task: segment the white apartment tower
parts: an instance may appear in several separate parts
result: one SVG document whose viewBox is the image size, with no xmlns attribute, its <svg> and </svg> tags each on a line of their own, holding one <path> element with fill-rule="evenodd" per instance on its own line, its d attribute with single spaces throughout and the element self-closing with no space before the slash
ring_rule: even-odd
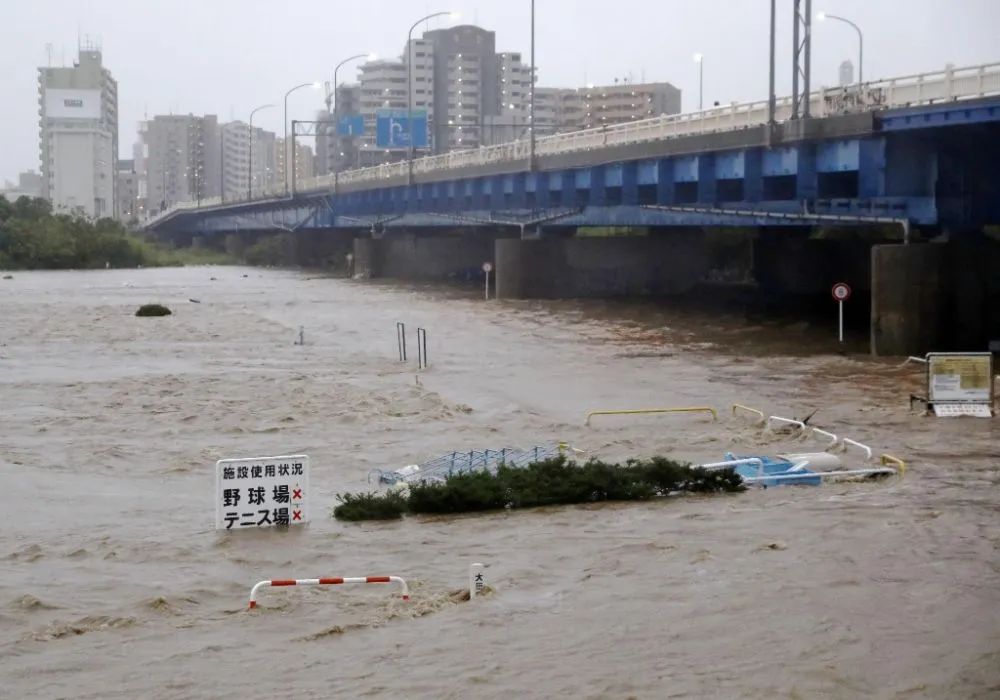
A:
<svg viewBox="0 0 1000 700">
<path fill-rule="evenodd" d="M 276 191 L 281 181 L 278 170 L 278 146 L 275 134 L 257 127 L 253 129 L 252 138 L 247 122 L 233 121 L 221 125 L 218 130 L 221 137 L 221 176 L 217 175 L 221 182 L 223 197 L 227 201 L 247 198 L 252 180 L 253 195 L 258 196 L 267 191 Z M 251 163 L 251 144 L 253 150 Z"/>
<path fill-rule="evenodd" d="M 99 47 L 87 44 L 80 46 L 77 62 L 71 67 L 42 67 L 38 69 L 40 129 L 40 155 L 42 179 L 42 196 L 51 202 L 55 211 L 80 214 L 92 218 L 113 217 L 117 206 L 118 116 L 117 83 L 102 65 L 102 55 Z"/>
</svg>

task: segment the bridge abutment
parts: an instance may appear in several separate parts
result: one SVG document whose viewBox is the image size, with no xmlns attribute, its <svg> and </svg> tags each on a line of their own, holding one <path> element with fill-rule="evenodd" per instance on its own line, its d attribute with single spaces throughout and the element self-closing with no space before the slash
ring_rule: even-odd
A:
<svg viewBox="0 0 1000 700">
<path fill-rule="evenodd" d="M 871 256 L 872 274 L 871 349 L 874 355 L 919 355 L 931 351 L 985 350 L 989 340 L 1000 337 L 1000 245 L 987 241 L 903 245 L 881 245 L 873 247 Z"/>
<path fill-rule="evenodd" d="M 698 230 L 672 231 L 663 235 L 583 238 L 498 239 L 496 243 L 497 297 L 510 299 L 527 298 L 569 298 L 673 295 L 689 291 L 705 274 L 708 264 L 703 231 Z"/>
</svg>

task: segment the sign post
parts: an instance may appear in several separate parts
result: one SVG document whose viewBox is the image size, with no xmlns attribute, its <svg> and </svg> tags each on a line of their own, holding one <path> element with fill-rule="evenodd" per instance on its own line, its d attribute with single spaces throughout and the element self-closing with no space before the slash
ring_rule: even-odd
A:
<svg viewBox="0 0 1000 700">
<path fill-rule="evenodd" d="M 852 291 L 850 286 L 846 283 L 842 282 L 838 282 L 832 288 L 831 293 L 834 300 L 838 303 L 839 319 L 838 325 L 839 333 L 838 331 L 839 342 L 843 345 L 844 339 L 844 303 L 851 297 Z"/>
<path fill-rule="evenodd" d="M 490 274 L 492 270 L 492 264 L 489 262 L 483 262 L 482 268 L 485 274 L 485 300 L 488 301 L 490 297 Z"/>
<path fill-rule="evenodd" d="M 216 464 L 215 529 L 229 530 L 279 526 L 300 525 L 308 522 L 309 458 L 304 455 L 219 460 Z"/>
<path fill-rule="evenodd" d="M 470 600 L 475 598 L 477 595 L 482 593 L 486 587 L 484 571 L 484 565 L 481 563 L 472 563 L 469 569 L 469 590 Z"/>
</svg>

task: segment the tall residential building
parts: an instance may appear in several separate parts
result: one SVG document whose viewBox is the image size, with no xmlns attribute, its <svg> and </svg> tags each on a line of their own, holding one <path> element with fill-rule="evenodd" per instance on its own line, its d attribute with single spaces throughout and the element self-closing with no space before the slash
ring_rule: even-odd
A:
<svg viewBox="0 0 1000 700">
<path fill-rule="evenodd" d="M 360 68 L 360 113 L 363 118 L 364 136 L 359 147 L 359 161 L 362 166 L 402 159 L 406 157 L 406 149 L 387 150 L 378 148 L 376 137 L 376 122 L 378 110 L 383 109 L 407 110 L 408 106 L 407 93 L 407 65 L 405 61 L 378 60 L 365 63 Z M 433 106 L 430 93 L 433 89 L 433 64 L 432 47 L 416 40 L 410 50 L 414 58 L 412 79 L 413 87 L 413 109 L 427 109 L 428 125 L 434 122 Z"/>
<path fill-rule="evenodd" d="M 571 122 L 568 115 L 564 130 L 575 128 L 592 128 L 680 113 L 681 107 L 681 91 L 669 83 L 650 83 L 636 84 L 623 82 L 611 85 L 588 87 L 577 90 L 577 99 L 582 102 L 582 109 L 571 111 L 574 115 Z"/>
<path fill-rule="evenodd" d="M 42 176 L 31 170 L 20 172 L 16 184 L 9 181 L 5 181 L 4 186 L 0 191 L 0 196 L 5 197 L 8 201 L 13 202 L 23 196 L 31 198 L 37 198 L 42 197 L 43 183 Z"/>
<path fill-rule="evenodd" d="M 120 221 L 127 222 L 134 220 L 142 221 L 145 217 L 145 208 L 143 200 L 140 196 L 139 177 L 135 170 L 135 161 L 130 159 L 118 161 L 117 176 L 117 217 Z"/>
<path fill-rule="evenodd" d="M 295 143 L 295 181 L 300 182 L 305 178 L 312 178 L 315 174 L 315 158 L 311 147 L 297 139 Z M 285 153 L 291 151 L 290 145 L 286 150 L 284 139 L 278 136 L 275 140 L 276 158 L 276 179 L 278 183 L 286 183 Z M 289 170 L 288 183 L 293 182 Z"/>
<path fill-rule="evenodd" d="M 71 67 L 42 67 L 38 69 L 40 129 L 40 155 L 42 179 L 42 196 L 51 202 L 55 211 L 75 212 L 93 218 L 114 216 L 116 203 L 116 172 L 118 157 L 118 104 L 117 83 L 103 66 L 100 47 L 85 45 L 79 49 L 77 62 Z"/>
<path fill-rule="evenodd" d="M 469 25 L 425 32 L 421 41 L 433 47 L 434 106 L 433 143 L 436 152 L 477 147 L 486 143 L 504 140 L 496 137 L 499 129 L 518 134 L 526 116 L 531 82 L 530 67 L 522 65 L 520 53 L 496 53 L 495 32 Z"/>
<path fill-rule="evenodd" d="M 838 74 L 839 82 L 839 86 L 844 87 L 853 84 L 854 80 L 854 68 L 853 63 L 849 60 L 845 60 L 840 64 Z"/>
<path fill-rule="evenodd" d="M 336 99 L 332 104 L 332 113 L 321 112 L 316 121 L 328 120 L 324 134 L 317 128 L 316 174 L 321 175 L 361 166 L 360 152 L 365 143 L 364 118 L 361 111 L 362 88 L 360 84 L 341 84 L 336 91 Z M 361 123 L 357 124 L 360 116 Z"/>
<path fill-rule="evenodd" d="M 147 196 L 150 208 L 158 211 L 180 202 L 195 201 L 219 195 L 220 153 L 217 117 L 213 115 L 198 116 L 190 115 L 158 115 L 140 126 L 140 135 L 144 145 L 144 162 Z"/>
<path fill-rule="evenodd" d="M 315 175 L 325 175 L 333 171 L 333 163 L 337 137 L 334 116 L 328 109 L 320 109 L 313 120 L 317 121 L 315 143 L 316 149 L 314 167 Z"/>
<path fill-rule="evenodd" d="M 278 158 L 276 138 L 274 133 L 255 127 L 251 138 L 248 123 L 240 121 L 233 121 L 221 125 L 217 131 L 221 136 L 221 179 L 224 199 L 231 200 L 247 197 L 250 188 L 251 172 L 252 167 L 252 188 L 255 196 L 265 190 L 274 188 L 281 183 L 277 165 Z M 253 147 L 251 164 L 251 142 Z"/>
</svg>

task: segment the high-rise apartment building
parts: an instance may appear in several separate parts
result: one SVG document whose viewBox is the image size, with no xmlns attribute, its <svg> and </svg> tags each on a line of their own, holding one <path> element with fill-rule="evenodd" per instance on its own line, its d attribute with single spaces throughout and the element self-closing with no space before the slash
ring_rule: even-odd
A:
<svg viewBox="0 0 1000 700">
<path fill-rule="evenodd" d="M 679 113 L 681 109 L 681 91 L 669 83 L 650 83 L 636 84 L 624 82 L 611 85 L 588 87 L 577 90 L 577 102 L 583 106 L 566 111 L 567 121 L 563 126 L 563 130 L 594 128 Z"/>
<path fill-rule="evenodd" d="M 300 182 L 305 178 L 310 178 L 315 175 L 314 156 L 312 148 L 307 144 L 301 143 L 300 139 L 296 139 L 295 146 L 295 181 Z M 286 183 L 286 175 L 285 154 L 291 152 L 290 146 L 286 148 L 284 139 L 278 136 L 275 140 L 276 158 L 276 179 L 278 183 Z M 288 184 L 292 183 L 291 171 L 288 171 Z"/>
<path fill-rule="evenodd" d="M 42 176 L 34 171 L 29 170 L 19 173 L 18 180 L 16 184 L 9 181 L 5 182 L 3 188 L 0 188 L 0 195 L 7 199 L 9 202 L 13 202 L 22 196 L 30 198 L 38 198 L 42 196 Z"/>
<path fill-rule="evenodd" d="M 233 121 L 221 125 L 218 130 L 221 140 L 220 156 L 221 160 L 221 176 L 215 175 L 220 179 L 223 192 L 223 199 L 230 200 L 247 197 L 252 179 L 252 188 L 255 196 L 265 190 L 272 189 L 281 183 L 278 171 L 277 139 L 274 133 L 255 127 L 251 136 L 247 122 Z M 251 144 L 253 150 L 251 163 Z"/>
<path fill-rule="evenodd" d="M 146 190 L 150 208 L 158 211 L 180 202 L 193 201 L 218 196 L 220 187 L 220 146 L 218 140 L 218 124 L 216 115 L 197 116 L 191 115 L 158 115 L 140 125 L 140 136 L 144 145 L 144 159 Z"/>
<path fill-rule="evenodd" d="M 121 222 L 128 222 L 134 220 L 140 221 L 145 218 L 145 209 L 143 201 L 139 194 L 139 177 L 135 170 L 135 161 L 131 159 L 124 159 L 119 161 L 117 171 L 117 216 Z"/>
<path fill-rule="evenodd" d="M 71 67 L 43 67 L 38 69 L 40 132 L 40 155 L 42 179 L 42 196 L 51 202 L 55 211 L 76 213 L 93 218 L 115 216 L 118 149 L 118 104 L 117 83 L 103 66 L 100 48 L 92 45 L 81 45 L 76 63 Z"/>
<path fill-rule="evenodd" d="M 524 63 L 520 52 L 496 52 L 495 33 L 475 26 L 466 25 L 427 32 L 404 47 L 402 59 L 371 61 L 361 65 L 359 84 L 338 86 L 333 115 L 323 111 L 317 119 L 331 118 L 331 126 L 317 129 L 317 175 L 407 158 L 407 148 L 379 146 L 377 139 L 377 118 L 379 110 L 389 109 L 403 112 L 409 108 L 427 113 L 429 151 L 435 153 L 474 148 L 521 139 L 530 133 L 530 107 L 533 79 L 531 66 Z M 539 136 L 566 131 L 606 126 L 680 112 L 680 91 L 668 82 L 635 84 L 625 81 L 613 85 L 575 89 L 535 88 L 535 132 Z M 361 135 L 338 133 L 337 126 L 360 116 L 363 128 Z M 411 70 L 408 90 L 408 65 Z"/>
<path fill-rule="evenodd" d="M 838 72 L 838 80 L 839 86 L 844 87 L 853 84 L 854 80 L 854 68 L 853 63 L 849 60 L 845 60 L 840 64 Z"/>
</svg>

